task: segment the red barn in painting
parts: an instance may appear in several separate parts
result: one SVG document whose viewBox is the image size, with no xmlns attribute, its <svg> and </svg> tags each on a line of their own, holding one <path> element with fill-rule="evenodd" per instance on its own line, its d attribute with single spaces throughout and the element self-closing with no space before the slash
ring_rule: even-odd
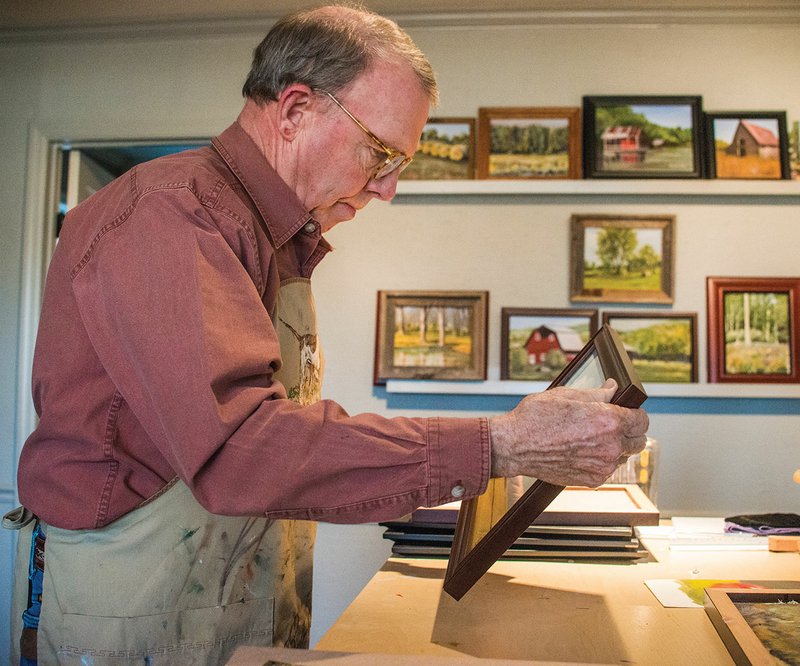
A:
<svg viewBox="0 0 800 666">
<path fill-rule="evenodd" d="M 646 148 L 641 128 L 632 126 L 612 126 L 605 129 L 601 136 L 603 161 L 614 162 L 639 163 L 645 160 Z"/>
<path fill-rule="evenodd" d="M 567 361 L 571 360 L 584 345 L 578 333 L 568 328 L 561 328 L 555 329 L 542 325 L 532 331 L 523 347 L 527 350 L 529 365 L 540 365 L 544 363 L 548 353 L 555 350 L 560 350 L 565 356 Z"/>
<path fill-rule="evenodd" d="M 740 120 L 730 144 L 726 150 L 728 154 L 738 157 L 757 156 L 763 159 L 779 159 L 779 149 L 778 138 L 772 131 L 744 120 Z"/>
</svg>

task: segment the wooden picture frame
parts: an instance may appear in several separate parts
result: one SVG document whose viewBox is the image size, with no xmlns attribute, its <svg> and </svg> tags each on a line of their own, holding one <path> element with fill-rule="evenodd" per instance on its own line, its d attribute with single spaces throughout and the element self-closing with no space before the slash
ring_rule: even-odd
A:
<svg viewBox="0 0 800 666">
<path fill-rule="evenodd" d="M 425 124 L 420 140 L 420 145 L 411 163 L 405 168 L 400 176 L 401 180 L 446 180 L 475 179 L 476 131 L 476 119 L 469 117 L 433 117 Z"/>
<path fill-rule="evenodd" d="M 479 109 L 478 130 L 477 176 L 481 179 L 579 179 L 581 175 L 581 132 L 580 111 L 579 107 L 483 107 Z"/>
<path fill-rule="evenodd" d="M 704 114 L 707 168 L 708 177 L 720 179 L 756 179 L 777 180 L 790 178 L 789 148 L 786 113 L 782 111 L 743 111 L 739 112 L 708 112 Z"/>
<path fill-rule="evenodd" d="M 374 382 L 377 386 L 389 379 L 476 380 L 485 380 L 487 359 L 486 348 L 487 333 L 488 291 L 378 291 Z"/>
<path fill-rule="evenodd" d="M 570 300 L 574 302 L 600 302 L 665 304 L 673 302 L 675 215 L 616 215 L 583 214 L 571 216 Z"/>
<path fill-rule="evenodd" d="M 617 331 L 640 378 L 643 383 L 696 383 L 698 379 L 697 314 L 696 312 L 614 311 L 603 311 L 602 320 Z"/>
<path fill-rule="evenodd" d="M 800 383 L 798 330 L 800 325 L 800 277 L 707 277 L 708 349 L 708 382 L 713 383 L 738 382 L 761 383 Z"/>
<path fill-rule="evenodd" d="M 552 381 L 585 345 L 597 329 L 599 315 L 597 310 L 558 308 L 552 309 L 507 307 L 501 309 L 500 380 Z"/>
<path fill-rule="evenodd" d="M 486 493 L 478 497 L 463 501 L 460 507 L 452 546 L 444 581 L 444 590 L 456 600 L 460 599 L 491 566 L 496 560 L 500 558 L 565 487 L 537 479 L 509 509 L 504 479 L 492 479 Z M 616 332 L 607 325 L 603 325 L 549 387 L 566 386 L 585 388 L 600 386 L 608 377 L 617 380 L 618 388 L 611 403 L 629 407 L 638 407 L 645 401 L 647 396 Z"/>
<path fill-rule="evenodd" d="M 791 626 L 797 627 L 800 616 L 800 588 L 778 589 L 746 589 L 709 587 L 704 590 L 704 609 L 737 666 L 750 666 L 783 663 L 800 663 L 800 644 L 795 633 L 791 636 L 785 635 Z M 779 614 L 791 615 L 788 621 L 774 622 L 775 627 L 768 627 L 771 619 Z M 758 619 L 755 630 L 748 618 L 757 614 Z"/>
<path fill-rule="evenodd" d="M 583 151 L 584 177 L 589 178 L 699 178 L 703 177 L 702 140 L 702 98 L 698 96 L 584 96 L 583 101 Z"/>
</svg>

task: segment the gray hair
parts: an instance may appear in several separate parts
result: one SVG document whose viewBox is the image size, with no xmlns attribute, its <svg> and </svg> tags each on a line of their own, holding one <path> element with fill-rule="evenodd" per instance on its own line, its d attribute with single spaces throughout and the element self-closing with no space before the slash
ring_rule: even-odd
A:
<svg viewBox="0 0 800 666">
<path fill-rule="evenodd" d="M 432 106 L 438 103 L 438 89 L 435 75 L 429 61 L 408 35 L 395 22 L 363 8 L 352 5 L 339 4 L 298 11 L 281 18 L 271 29 L 255 50 L 251 68 L 242 90 L 243 95 L 259 103 L 276 100 L 282 90 L 293 83 L 302 83 L 316 90 L 323 90 L 334 93 L 353 81 L 374 62 L 385 61 L 408 64 L 416 75 Z"/>
</svg>

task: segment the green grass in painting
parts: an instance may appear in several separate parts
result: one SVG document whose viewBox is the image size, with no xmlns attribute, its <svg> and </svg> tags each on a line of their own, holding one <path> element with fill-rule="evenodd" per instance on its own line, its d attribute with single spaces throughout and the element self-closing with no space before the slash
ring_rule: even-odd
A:
<svg viewBox="0 0 800 666">
<path fill-rule="evenodd" d="M 661 270 L 657 269 L 650 273 L 645 275 L 634 273 L 629 273 L 619 276 L 610 275 L 596 270 L 586 270 L 584 274 L 583 289 L 588 290 L 593 289 L 610 290 L 661 291 Z"/>
</svg>

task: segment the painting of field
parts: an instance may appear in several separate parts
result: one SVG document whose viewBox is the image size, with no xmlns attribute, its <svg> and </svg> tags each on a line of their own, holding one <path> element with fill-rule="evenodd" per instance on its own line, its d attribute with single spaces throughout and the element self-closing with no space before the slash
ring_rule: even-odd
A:
<svg viewBox="0 0 800 666">
<path fill-rule="evenodd" d="M 474 120 L 465 120 L 456 122 L 432 121 L 425 125 L 421 137 L 419 147 L 412 161 L 402 173 L 401 178 L 405 180 L 440 180 L 469 179 L 474 177 L 473 145 L 474 129 Z"/>
<path fill-rule="evenodd" d="M 471 328 L 472 308 L 465 306 L 452 307 L 433 305 L 404 305 L 394 307 L 393 366 L 403 368 L 468 368 L 473 364 L 472 357 L 473 335 Z"/>
<path fill-rule="evenodd" d="M 500 119 L 491 120 L 490 130 L 491 134 L 488 173 L 489 177 L 501 178 L 567 177 L 569 173 L 569 118 L 518 118 Z"/>
<path fill-rule="evenodd" d="M 779 147 L 779 128 L 777 119 L 760 118 L 756 119 L 744 118 L 714 118 L 713 123 L 715 171 L 716 178 L 743 179 L 780 179 L 782 174 Z"/>
<path fill-rule="evenodd" d="M 731 375 L 759 375 L 763 374 L 788 375 L 792 373 L 791 363 L 789 318 L 790 314 L 789 294 L 785 292 L 727 292 L 724 298 L 725 372 Z"/>
<path fill-rule="evenodd" d="M 610 216 L 573 216 L 573 300 L 621 302 L 671 302 L 671 259 L 672 217 L 666 216 L 649 218 L 632 216 L 615 218 Z"/>
<path fill-rule="evenodd" d="M 674 383 L 688 383 L 696 381 L 696 369 L 693 364 L 694 354 L 695 322 L 690 316 L 648 317 L 619 317 L 610 315 L 604 318 L 619 334 L 636 370 L 643 382 Z"/>
</svg>

